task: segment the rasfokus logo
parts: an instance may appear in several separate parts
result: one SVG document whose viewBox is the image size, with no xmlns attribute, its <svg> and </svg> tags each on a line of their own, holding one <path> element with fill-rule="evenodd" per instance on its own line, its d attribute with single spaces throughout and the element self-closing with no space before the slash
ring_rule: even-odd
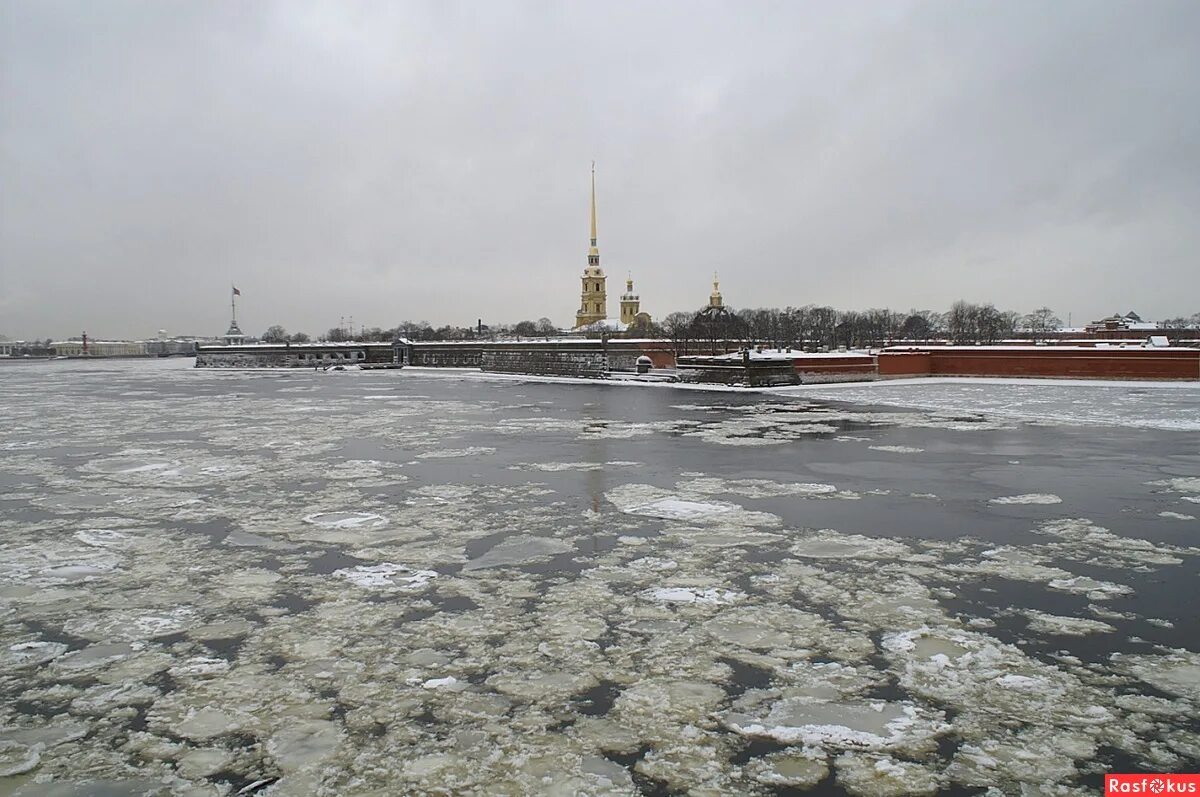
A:
<svg viewBox="0 0 1200 797">
<path fill-rule="evenodd" d="M 1105 779 L 1105 797 L 1112 795 L 1200 795 L 1200 774 L 1106 774 Z"/>
</svg>

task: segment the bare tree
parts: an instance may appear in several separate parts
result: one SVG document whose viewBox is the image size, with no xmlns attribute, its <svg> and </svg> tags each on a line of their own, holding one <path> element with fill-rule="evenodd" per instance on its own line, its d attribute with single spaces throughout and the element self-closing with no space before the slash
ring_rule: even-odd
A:
<svg viewBox="0 0 1200 797">
<path fill-rule="evenodd" d="M 934 331 L 927 317 L 913 310 L 907 317 L 904 322 L 901 329 L 901 335 L 903 339 L 910 341 L 927 341 L 932 337 Z"/>
<path fill-rule="evenodd" d="M 669 314 L 663 319 L 662 324 L 663 331 L 672 341 L 674 353 L 679 355 L 688 353 L 688 342 L 693 339 L 693 324 L 694 314 L 678 311 Z"/>
<path fill-rule="evenodd" d="M 1022 317 L 1020 324 L 1021 329 L 1027 332 L 1036 340 L 1044 337 L 1047 333 L 1056 332 L 1062 328 L 1062 322 L 1049 307 L 1041 307 Z"/>
</svg>

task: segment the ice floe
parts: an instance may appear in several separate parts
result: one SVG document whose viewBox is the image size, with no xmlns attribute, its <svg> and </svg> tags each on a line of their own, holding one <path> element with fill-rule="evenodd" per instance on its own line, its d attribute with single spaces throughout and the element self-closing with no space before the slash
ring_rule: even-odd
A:
<svg viewBox="0 0 1200 797">
<path fill-rule="evenodd" d="M 1149 485 L 1154 486 L 1163 487 L 1170 491 L 1176 492 L 1193 493 L 1200 493 L 1200 476 L 1190 476 L 1188 477 L 1176 477 L 1148 482 Z"/>
<path fill-rule="evenodd" d="M 376 589 L 414 592 L 422 590 L 438 575 L 435 571 L 425 570 L 413 570 L 404 566 L 388 562 L 384 562 L 376 565 L 361 565 L 353 568 L 337 570 L 334 575 L 343 578 L 357 586 L 367 589 Z"/>
<path fill-rule="evenodd" d="M 777 482 L 761 479 L 743 479 L 729 480 L 690 474 L 682 474 L 690 477 L 681 481 L 677 487 L 683 492 L 710 495 L 726 493 L 752 498 L 763 498 L 788 496 L 815 497 L 831 496 L 838 493 L 838 488 L 834 485 L 822 483 L 791 482 Z"/>
<path fill-rule="evenodd" d="M 807 535 L 793 544 L 790 549 L 791 553 L 796 556 L 809 559 L 892 559 L 902 557 L 911 553 L 909 548 L 899 541 L 883 538 L 871 538 L 860 535 L 842 533 L 832 530 L 818 530 Z"/>
<path fill-rule="evenodd" d="M 545 561 L 555 556 L 573 551 L 575 547 L 567 542 L 549 537 L 517 536 L 503 541 L 479 557 L 468 562 L 462 568 L 466 572 L 502 567 L 528 565 Z"/>
<path fill-rule="evenodd" d="M 733 590 L 711 587 L 704 588 L 696 587 L 661 587 L 649 591 L 646 596 L 652 600 L 664 603 L 704 605 L 718 605 L 735 603 L 745 597 L 744 593 Z"/>
<path fill-rule="evenodd" d="M 708 523 L 713 522 L 725 523 L 737 526 L 777 526 L 781 523 L 778 517 L 769 513 L 751 511 L 731 503 L 696 500 L 703 496 L 697 493 L 674 493 L 648 485 L 636 484 L 627 484 L 613 488 L 606 493 L 607 499 L 625 513 L 667 520 Z"/>
<path fill-rule="evenodd" d="M 990 499 L 989 503 L 1003 505 L 1049 505 L 1062 503 L 1062 499 L 1059 496 L 1051 494 L 1032 493 L 1026 494 L 1007 496 Z"/>
<path fill-rule="evenodd" d="M 1162 654 L 1136 654 L 1114 653 L 1111 658 L 1117 668 L 1166 692 L 1200 702 L 1200 653 L 1182 649 L 1175 649 Z"/>
<path fill-rule="evenodd" d="M 420 459 L 437 459 L 460 458 L 476 457 L 493 454 L 495 453 L 496 449 L 492 447 L 472 446 L 474 447 L 457 448 L 437 449 L 423 452 L 416 455 Z"/>
<path fill-rule="evenodd" d="M 1116 630 L 1112 625 L 1095 619 L 1055 615 L 1030 609 L 1025 613 L 1029 620 L 1029 630 L 1043 634 L 1073 636 L 1081 636 L 1098 633 L 1110 633 Z"/>
<path fill-rule="evenodd" d="M 1090 600 L 1106 600 L 1117 596 L 1130 594 L 1134 591 L 1130 587 L 1112 582 L 1104 581 L 1085 576 L 1074 576 L 1076 577 L 1051 579 L 1047 584 L 1053 589 L 1060 591 L 1086 595 Z"/>
<path fill-rule="evenodd" d="M 863 750 L 904 750 L 913 753 L 929 749 L 937 735 L 950 729 L 937 713 L 924 710 L 911 703 L 901 702 L 847 700 L 823 701 L 800 697 L 785 697 L 774 701 L 768 701 L 755 713 L 730 712 L 723 721 L 735 732 L 750 736 L 766 737 L 784 744 L 818 747 L 828 750 L 858 749 Z"/>
</svg>

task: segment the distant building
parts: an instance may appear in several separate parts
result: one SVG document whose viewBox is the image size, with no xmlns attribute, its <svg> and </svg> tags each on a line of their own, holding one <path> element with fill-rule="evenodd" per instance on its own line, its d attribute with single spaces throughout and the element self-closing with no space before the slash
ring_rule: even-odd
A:
<svg viewBox="0 0 1200 797">
<path fill-rule="evenodd" d="M 1140 316 L 1131 310 L 1130 312 L 1124 315 L 1116 314 L 1093 322 L 1085 326 L 1084 330 L 1089 333 L 1123 330 L 1138 331 L 1145 331 L 1159 329 L 1159 324 L 1143 322 Z"/>
<path fill-rule="evenodd" d="M 7 358 L 47 358 L 55 356 L 54 348 L 38 340 L 30 341 L 18 340 L 0 342 L 0 357 Z"/>
<path fill-rule="evenodd" d="M 54 350 L 55 356 L 64 357 L 136 357 L 147 356 L 148 352 L 146 343 L 142 341 L 119 341 L 97 340 L 82 338 L 51 342 L 50 348 Z"/>
</svg>

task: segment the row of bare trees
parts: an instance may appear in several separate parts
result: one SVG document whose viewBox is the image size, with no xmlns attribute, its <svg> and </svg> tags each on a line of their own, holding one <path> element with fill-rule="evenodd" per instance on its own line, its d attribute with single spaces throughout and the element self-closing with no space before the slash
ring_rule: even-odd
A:
<svg viewBox="0 0 1200 797">
<path fill-rule="evenodd" d="M 417 341 L 453 341 L 512 336 L 525 337 L 553 336 L 561 332 L 547 317 L 535 321 L 528 320 L 491 327 L 484 325 L 473 327 L 445 325 L 436 328 L 426 321 L 405 321 L 393 328 L 365 327 L 351 331 L 342 327 L 331 328 L 317 338 L 321 341 L 340 342 L 352 341 L 375 342 L 389 342 L 399 338 Z M 290 334 L 281 325 L 273 325 L 262 335 L 263 342 L 276 343 L 301 343 L 311 341 L 310 336 L 302 332 Z"/>
<path fill-rule="evenodd" d="M 814 305 L 798 307 L 745 309 L 717 314 L 680 311 L 669 314 L 659 322 L 642 322 L 624 334 L 630 337 L 668 337 L 680 351 L 721 341 L 733 341 L 779 348 L 794 348 L 806 350 L 873 347 L 898 343 L 944 340 L 962 344 L 990 344 L 1017 337 L 1037 339 L 1051 336 L 1063 328 L 1062 320 L 1047 306 L 1023 315 L 999 309 L 989 303 L 977 304 L 959 300 L 945 312 L 913 309 L 903 313 L 884 308 L 857 311 Z M 352 336 L 343 328 L 330 329 L 318 339 L 332 341 L 390 341 L 400 337 L 416 341 L 447 341 L 523 337 L 548 337 L 561 333 L 548 317 L 509 324 L 469 327 L 446 325 L 436 328 L 426 321 L 405 321 L 390 329 L 372 327 L 359 330 Z M 262 337 L 267 342 L 308 342 L 309 336 L 303 333 L 288 334 L 282 326 L 271 326 Z M 1200 312 L 1192 316 L 1168 320 L 1162 325 L 1174 328 L 1200 328 Z"/>
<path fill-rule="evenodd" d="M 1002 311 L 989 304 L 974 304 L 959 300 L 946 312 L 913 309 L 904 314 L 884 308 L 861 311 L 844 311 L 826 306 L 809 305 L 801 307 L 745 309 L 715 316 L 698 313 L 675 312 L 662 319 L 663 332 L 676 343 L 676 348 L 688 349 L 689 345 L 724 340 L 759 344 L 774 348 L 793 348 L 807 350 L 880 346 L 908 341 L 949 340 L 959 343 L 993 343 L 1022 334 L 1035 336 L 1061 329 L 1061 322 L 1049 308 L 1041 308 L 1025 316 L 1009 311 Z"/>
</svg>

